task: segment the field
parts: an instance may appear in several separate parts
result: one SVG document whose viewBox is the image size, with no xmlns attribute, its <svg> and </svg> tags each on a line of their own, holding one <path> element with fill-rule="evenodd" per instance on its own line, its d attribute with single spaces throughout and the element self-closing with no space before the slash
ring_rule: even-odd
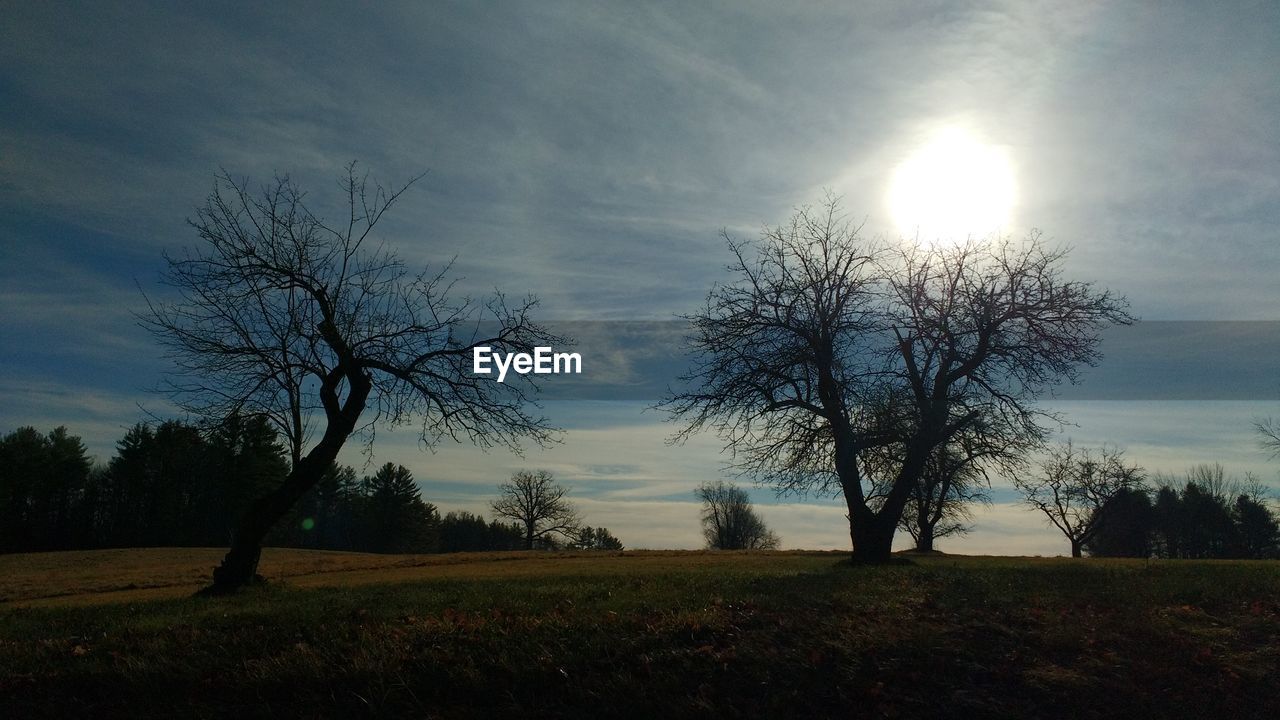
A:
<svg viewBox="0 0 1280 720">
<path fill-rule="evenodd" d="M 839 554 L 659 552 L 402 556 L 267 550 L 262 569 L 273 583 L 232 598 L 191 598 L 219 556 L 219 550 L 154 549 L 0 556 L 0 707 L 5 717 L 344 716 L 484 717 L 1126 717 L 1274 717 L 1280 710 L 1280 562 L 1163 562 L 933 556 L 882 567 L 850 567 Z"/>
</svg>

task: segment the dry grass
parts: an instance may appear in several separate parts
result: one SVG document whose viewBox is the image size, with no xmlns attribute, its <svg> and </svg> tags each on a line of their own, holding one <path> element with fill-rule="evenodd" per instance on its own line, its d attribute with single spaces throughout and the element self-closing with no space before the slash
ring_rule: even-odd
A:
<svg viewBox="0 0 1280 720">
<path fill-rule="evenodd" d="M 1131 561 L 933 556 L 889 566 L 850 566 L 839 553 L 504 553 L 444 556 L 387 556 L 271 550 L 262 569 L 278 581 L 230 598 L 190 598 L 218 557 L 219 550 L 156 549 L 0 557 L 8 602 L 0 605 L 0 715 L 7 717 L 574 717 L 686 717 L 1187 718 L 1274 718 L 1280 708 L 1280 562 Z"/>
<path fill-rule="evenodd" d="M 734 556 L 742 568 L 768 567 L 784 556 L 837 557 L 834 553 L 796 553 L 709 554 L 696 551 L 658 551 L 551 553 L 507 552 L 409 555 L 389 555 L 276 548 L 266 548 L 259 571 L 270 580 L 297 587 L 326 587 L 409 582 L 439 578 L 490 578 L 574 575 L 657 573 L 715 563 Z M 182 597 L 193 593 L 210 582 L 212 570 L 226 550 L 211 548 L 141 548 L 0 555 L 0 606 L 65 606 L 131 602 Z"/>
</svg>

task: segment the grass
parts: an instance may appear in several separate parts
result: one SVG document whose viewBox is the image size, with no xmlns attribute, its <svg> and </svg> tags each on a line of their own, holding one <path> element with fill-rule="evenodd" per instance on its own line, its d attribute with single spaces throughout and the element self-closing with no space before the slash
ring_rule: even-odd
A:
<svg viewBox="0 0 1280 720">
<path fill-rule="evenodd" d="M 122 551 L 118 557 L 63 553 L 0 558 L 7 603 L 0 605 L 0 706 L 8 717 L 237 715 L 257 716 L 582 717 L 1270 717 L 1280 710 L 1280 564 L 1259 562 L 1161 562 L 925 556 L 908 565 L 853 567 L 826 553 L 647 553 L 546 555 L 509 553 L 468 556 L 384 556 L 273 550 L 263 560 L 274 585 L 232 598 L 186 597 L 217 558 L 217 551 Z M 7 571 L 26 568 L 13 586 Z"/>
</svg>

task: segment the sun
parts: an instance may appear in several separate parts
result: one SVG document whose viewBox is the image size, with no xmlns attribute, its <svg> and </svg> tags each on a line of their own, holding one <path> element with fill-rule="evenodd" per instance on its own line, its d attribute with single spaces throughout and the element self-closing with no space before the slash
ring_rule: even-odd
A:
<svg viewBox="0 0 1280 720">
<path fill-rule="evenodd" d="M 948 241 L 953 242 L 989 234 L 1009 225 L 1015 197 L 1015 184 L 1012 166 L 1007 153 L 998 147 L 982 142 L 963 129 L 949 128 L 937 133 L 895 169 L 887 197 L 889 209 L 899 232 L 922 242 Z"/>
</svg>

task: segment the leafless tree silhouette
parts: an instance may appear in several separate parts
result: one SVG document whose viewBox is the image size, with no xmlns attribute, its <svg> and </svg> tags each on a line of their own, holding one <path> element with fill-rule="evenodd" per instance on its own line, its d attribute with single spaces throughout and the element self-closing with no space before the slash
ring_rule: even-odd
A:
<svg viewBox="0 0 1280 720">
<path fill-rule="evenodd" d="M 1115 448 L 1103 447 L 1096 453 L 1088 449 L 1078 449 L 1069 442 L 1050 449 L 1038 475 L 1018 478 L 1015 483 L 1024 494 L 1026 503 L 1045 514 L 1046 518 L 1070 541 L 1072 557 L 1081 557 L 1082 549 L 1099 531 L 1103 515 L 1100 511 L 1117 493 L 1140 486 L 1142 479 L 1142 469 L 1124 462 L 1123 453 Z"/>
<path fill-rule="evenodd" d="M 732 281 L 713 287 L 702 310 L 690 316 L 694 366 L 681 380 L 685 384 L 658 405 L 686 424 L 672 439 L 678 441 L 707 428 L 722 436 L 737 471 L 784 492 L 826 491 L 844 495 L 855 561 L 886 561 L 901 515 L 935 448 L 970 430 L 1035 440 L 1044 435 L 1035 400 L 1044 388 L 1065 378 L 1075 380 L 1079 365 L 1096 363 L 1100 328 L 1131 321 L 1124 298 L 1061 278 L 1060 265 L 1066 251 L 1050 249 L 1036 235 L 1021 243 L 1000 239 L 925 247 L 865 242 L 841 216 L 836 201 L 830 198 L 821 209 L 798 209 L 788 225 L 767 229 L 757 249 L 729 238 Z M 880 481 L 866 476 L 862 464 L 868 451 L 893 443 L 902 448 L 897 471 Z"/>
<path fill-rule="evenodd" d="M 534 297 L 511 303 L 499 292 L 483 302 L 451 298 L 450 263 L 419 273 L 411 272 L 396 255 L 372 239 L 376 225 L 413 182 L 391 191 L 357 174 L 352 163 L 342 179 L 347 211 L 338 224 L 329 224 L 307 206 L 303 194 L 286 176 L 254 193 L 247 182 L 224 172 L 191 223 L 202 242 L 179 256 L 168 256 L 164 281 L 175 293 L 168 299 L 149 298 L 140 320 L 167 350 L 179 371 L 168 389 L 183 409 L 214 420 L 236 413 L 268 417 L 288 441 L 293 463 L 285 482 L 255 502 L 237 524 L 228 553 L 214 574 L 213 592 L 232 591 L 254 579 L 264 535 L 321 476 L 353 433 L 363 433 L 371 443 L 375 428 L 421 420 L 421 441 L 429 445 L 446 438 L 515 448 L 523 438 L 539 444 L 553 440 L 555 431 L 530 402 L 537 389 L 525 376 L 504 384 L 470 374 L 471 347 L 484 344 L 510 353 L 564 342 L 530 320 Z"/>
<path fill-rule="evenodd" d="M 1259 440 L 1262 447 L 1269 452 L 1272 459 L 1280 457 L 1280 422 L 1273 418 L 1270 417 L 1255 421 L 1255 428 L 1259 435 Z"/>
<path fill-rule="evenodd" d="M 523 471 L 515 473 L 509 481 L 499 486 L 500 496 L 490 504 L 496 516 L 516 521 L 524 531 L 526 549 L 533 549 L 536 541 L 553 535 L 574 538 L 581 524 L 577 513 L 565 497 L 570 490 L 556 483 L 551 473 L 541 470 L 534 472 Z"/>
<path fill-rule="evenodd" d="M 722 481 L 703 483 L 696 491 L 696 496 L 703 502 L 702 519 L 704 535 L 709 549 L 722 550 L 772 550 L 779 548 L 780 540 L 776 533 L 770 530 L 752 506 L 748 494 L 739 487 Z"/>
</svg>

